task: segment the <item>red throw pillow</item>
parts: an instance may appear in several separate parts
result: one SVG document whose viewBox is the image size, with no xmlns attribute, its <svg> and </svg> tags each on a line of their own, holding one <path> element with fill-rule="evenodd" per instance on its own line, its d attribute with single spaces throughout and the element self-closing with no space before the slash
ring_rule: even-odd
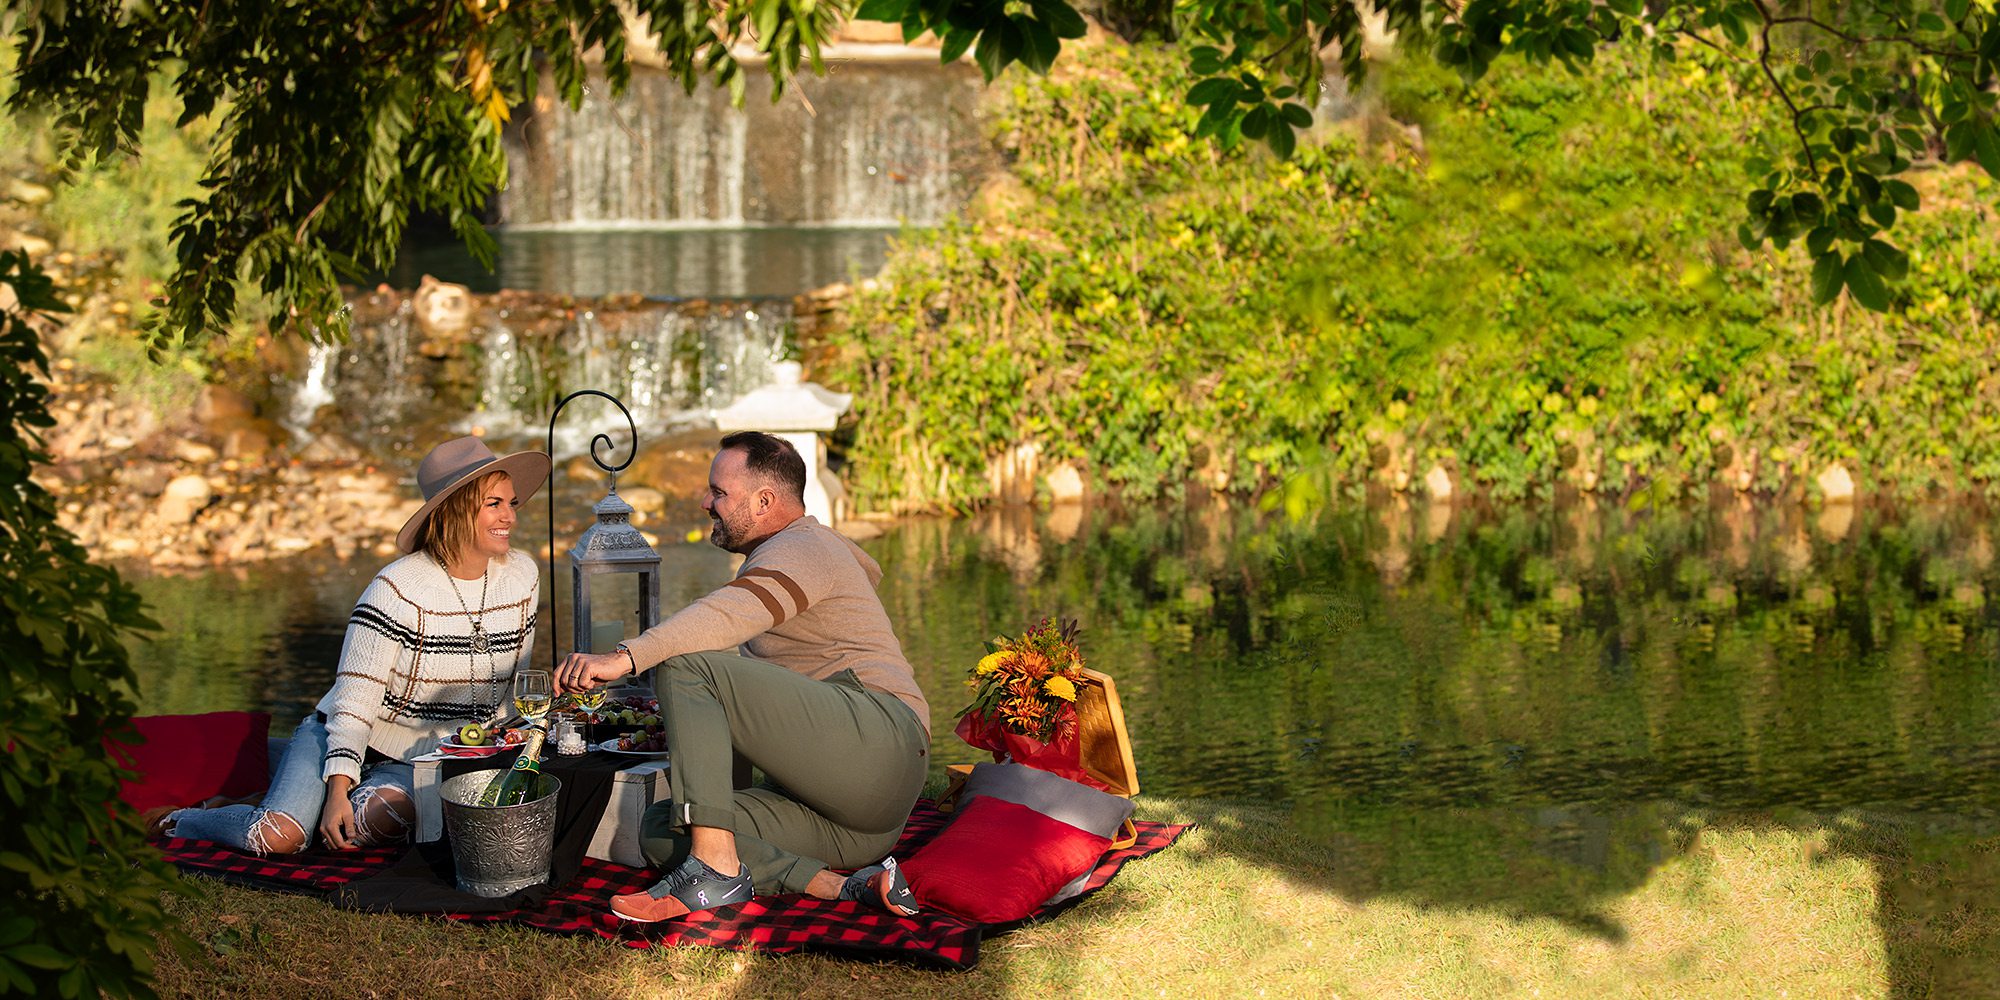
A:
<svg viewBox="0 0 2000 1000">
<path fill-rule="evenodd" d="M 1020 920 L 1096 863 L 1108 848 L 1111 841 L 1017 804 L 988 796 L 978 796 L 962 807 L 948 827 L 901 865 L 921 906 L 985 923 L 1002 923 Z"/>
<path fill-rule="evenodd" d="M 267 739 L 271 715 L 261 712 L 219 712 L 202 714 L 138 717 L 132 723 L 145 742 L 135 746 L 106 740 L 106 746 L 116 761 L 139 775 L 122 783 L 118 797 L 137 812 L 160 806 L 189 806 L 215 795 L 244 796 L 266 789 L 270 780 Z"/>
</svg>

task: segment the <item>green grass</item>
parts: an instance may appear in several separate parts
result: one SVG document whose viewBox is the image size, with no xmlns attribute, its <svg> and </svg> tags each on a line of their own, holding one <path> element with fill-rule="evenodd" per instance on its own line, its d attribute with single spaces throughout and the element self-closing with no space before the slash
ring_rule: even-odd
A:
<svg viewBox="0 0 2000 1000">
<path fill-rule="evenodd" d="M 1925 863 L 1922 824 L 1871 817 L 1757 816 L 1711 819 L 1685 813 L 1685 844 L 1635 889 L 1605 900 L 1590 919 L 1540 917 L 1352 890 L 1349 868 L 1377 863 L 1294 835 L 1284 815 L 1256 805 L 1147 798 L 1141 818 L 1199 824 L 1173 848 L 1128 866 L 1112 884 L 1060 919 L 988 940 L 976 970 L 952 973 L 807 956 L 776 958 L 699 948 L 628 949 L 592 938 L 561 938 L 517 928 L 477 928 L 436 919 L 354 914 L 304 898 L 215 886 L 207 899 L 177 905 L 182 924 L 209 952 L 200 964 L 166 955 L 159 973 L 164 995 L 292 998 L 307 995 L 439 997 L 872 996 L 1762 997 L 1970 996 L 2000 988 L 1991 952 L 1992 922 L 1968 924 L 1966 914 L 1911 911 L 1897 901 L 1946 869 Z"/>
</svg>

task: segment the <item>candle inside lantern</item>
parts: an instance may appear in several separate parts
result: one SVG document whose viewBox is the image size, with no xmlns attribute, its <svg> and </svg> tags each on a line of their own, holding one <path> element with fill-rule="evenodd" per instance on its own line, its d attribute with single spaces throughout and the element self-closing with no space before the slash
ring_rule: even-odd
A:
<svg viewBox="0 0 2000 1000">
<path fill-rule="evenodd" d="M 623 621 L 593 621 L 591 628 L 591 652 L 596 653 L 612 652 L 625 636 L 625 627 Z"/>
</svg>

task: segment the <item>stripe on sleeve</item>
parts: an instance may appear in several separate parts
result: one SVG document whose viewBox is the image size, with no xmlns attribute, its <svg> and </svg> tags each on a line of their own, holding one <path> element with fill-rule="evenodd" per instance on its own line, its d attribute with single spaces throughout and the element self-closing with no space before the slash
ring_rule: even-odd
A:
<svg viewBox="0 0 2000 1000">
<path fill-rule="evenodd" d="M 772 594 L 755 582 L 739 577 L 725 586 L 742 588 L 754 594 L 773 617 L 773 627 L 785 621 L 786 615 L 782 606 Z"/>
<path fill-rule="evenodd" d="M 742 573 L 744 577 L 754 576 L 767 577 L 779 583 L 795 602 L 795 613 L 803 613 L 809 605 L 808 599 L 802 588 L 787 575 L 778 570 L 766 568 L 753 568 Z"/>
</svg>

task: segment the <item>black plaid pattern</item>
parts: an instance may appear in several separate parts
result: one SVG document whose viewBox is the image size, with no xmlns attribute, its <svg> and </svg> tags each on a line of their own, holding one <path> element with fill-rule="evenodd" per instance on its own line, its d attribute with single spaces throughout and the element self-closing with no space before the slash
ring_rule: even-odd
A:
<svg viewBox="0 0 2000 1000">
<path fill-rule="evenodd" d="M 780 954 L 809 951 L 875 959 L 896 959 L 954 969 L 969 969 L 978 962 L 980 940 L 1021 924 L 985 925 L 939 912 L 901 918 L 855 901 L 829 901 L 799 894 L 759 897 L 743 905 L 699 912 L 680 919 L 651 924 L 623 922 L 608 910 L 612 896 L 644 890 L 658 880 L 656 873 L 586 858 L 578 875 L 536 908 L 484 914 L 445 913 L 447 918 L 478 923 L 514 922 L 554 933 L 590 933 L 634 947 L 685 945 Z M 260 858 L 205 841 L 170 839 L 161 844 L 165 857 L 186 871 L 258 888 L 317 893 L 391 868 L 407 849 L 396 847 Z M 1107 852 L 1092 873 L 1082 893 L 1055 906 L 1040 908 L 1020 924 L 1051 918 L 1107 884 L 1124 864 L 1170 846 L 1188 826 L 1137 822 L 1138 840 L 1128 848 Z M 949 819 L 928 801 L 919 800 L 894 854 L 905 859 L 935 835 Z"/>
</svg>

